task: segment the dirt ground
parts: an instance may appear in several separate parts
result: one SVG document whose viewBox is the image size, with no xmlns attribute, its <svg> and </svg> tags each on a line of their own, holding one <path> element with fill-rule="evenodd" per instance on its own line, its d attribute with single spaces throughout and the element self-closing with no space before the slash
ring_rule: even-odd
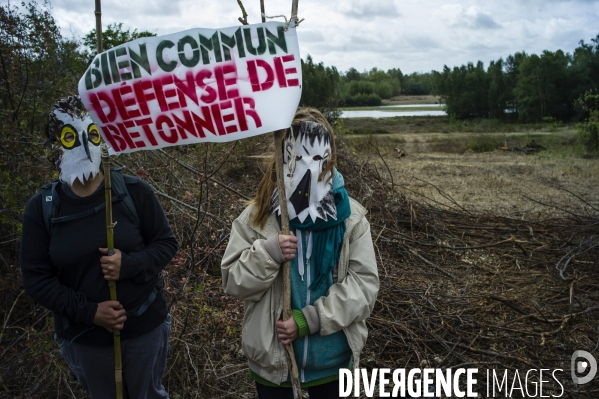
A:
<svg viewBox="0 0 599 399">
<path fill-rule="evenodd" d="M 599 160 L 545 152 L 528 155 L 516 152 L 499 150 L 477 153 L 470 151 L 455 153 L 436 150 L 451 145 L 452 139 L 448 137 L 443 145 L 439 145 L 439 134 L 409 133 L 394 137 L 387 137 L 379 149 L 381 156 L 374 150 L 362 151 L 355 147 L 354 154 L 380 164 L 382 172 L 388 179 L 387 167 L 391 171 L 394 184 L 408 197 L 424 197 L 446 204 L 453 203 L 475 212 L 528 219 L 539 217 L 556 216 L 565 212 L 560 208 L 584 214 L 592 207 L 599 209 Z M 465 138 L 455 138 L 454 144 Z"/>
</svg>

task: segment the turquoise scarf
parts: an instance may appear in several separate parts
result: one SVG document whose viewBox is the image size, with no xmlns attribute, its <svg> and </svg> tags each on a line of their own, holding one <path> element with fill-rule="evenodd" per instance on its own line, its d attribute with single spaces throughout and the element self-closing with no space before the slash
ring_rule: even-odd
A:
<svg viewBox="0 0 599 399">
<path fill-rule="evenodd" d="M 350 216 L 351 212 L 348 194 L 344 187 L 344 181 L 342 176 L 335 168 L 333 180 L 333 188 L 334 200 L 337 212 L 337 220 L 329 216 L 328 221 L 318 218 L 316 222 L 312 222 L 311 218 L 308 216 L 302 224 L 297 217 L 290 221 L 290 226 L 293 230 L 298 229 L 312 232 L 313 249 L 311 258 L 315 262 L 316 274 L 314 282 L 311 285 L 310 289 L 318 289 L 326 280 L 326 276 L 331 274 L 336 264 L 339 260 L 344 237 L 346 230 L 345 220 Z"/>
</svg>

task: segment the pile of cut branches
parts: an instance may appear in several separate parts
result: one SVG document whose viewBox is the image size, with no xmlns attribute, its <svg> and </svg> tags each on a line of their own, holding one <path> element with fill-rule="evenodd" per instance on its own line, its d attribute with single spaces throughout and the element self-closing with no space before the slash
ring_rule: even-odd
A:
<svg viewBox="0 0 599 399">
<path fill-rule="evenodd" d="M 538 370 L 529 374 L 528 387 L 531 396 L 543 368 L 543 394 L 575 398 L 593 398 L 599 395 L 599 379 L 581 387 L 572 383 L 570 359 L 574 351 L 582 349 L 596 354 L 599 336 L 599 210 L 573 195 L 572 200 L 582 202 L 587 214 L 577 214 L 557 205 L 545 214 L 556 216 L 533 220 L 475 214 L 449 199 L 444 204 L 425 198 L 417 201 L 398 194 L 375 165 L 342 157 L 340 163 L 351 193 L 368 208 L 379 265 L 381 285 L 376 307 L 369 321 L 370 334 L 364 360 L 366 366 L 374 368 L 479 368 L 477 391 L 483 396 L 493 393 L 493 369 L 501 381 L 507 369 L 509 391 L 514 383 L 516 369 L 523 388 L 527 370 Z M 514 398 L 522 393 L 515 380 Z M 555 369 L 562 369 L 554 374 L 562 386 L 557 383 L 551 374 Z"/>
<path fill-rule="evenodd" d="M 517 369 L 523 382 L 527 370 L 551 369 L 543 373 L 543 395 L 560 395 L 561 388 L 550 375 L 555 368 L 564 370 L 554 374 L 563 386 L 563 398 L 599 398 L 599 384 L 574 385 L 570 377 L 570 357 L 575 350 L 596 351 L 599 303 L 599 211 L 587 205 L 588 214 L 568 213 L 566 209 L 555 209 L 555 216 L 537 220 L 527 220 L 478 214 L 450 201 L 443 205 L 427 198 L 409 199 L 392 184 L 376 164 L 353 158 L 340 149 L 339 169 L 344 175 L 348 192 L 368 209 L 382 285 L 372 317 L 368 320 L 369 338 L 360 364 L 369 368 L 479 368 L 477 390 L 483 398 L 487 391 L 486 370 L 496 370 L 500 380 L 508 369 L 510 388 Z M 165 293 L 173 320 L 171 350 L 164 382 L 172 398 L 255 398 L 255 393 L 240 343 L 243 315 L 243 304 L 222 292 L 219 261 L 227 245 L 231 222 L 242 211 L 264 172 L 264 157 L 271 137 L 258 137 L 234 143 L 170 148 L 163 151 L 141 152 L 113 158 L 128 173 L 144 178 L 159 195 L 181 248 L 166 270 Z M 85 398 L 53 342 L 52 314 L 37 305 L 22 291 L 17 260 L 7 260 L 0 287 L 0 355 L 0 398 Z M 529 382 L 539 382 L 541 373 L 529 373 Z"/>
</svg>

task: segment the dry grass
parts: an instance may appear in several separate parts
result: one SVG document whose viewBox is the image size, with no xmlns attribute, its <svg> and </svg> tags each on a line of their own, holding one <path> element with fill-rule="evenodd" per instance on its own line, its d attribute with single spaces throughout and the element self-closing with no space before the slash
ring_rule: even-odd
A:
<svg viewBox="0 0 599 399">
<path fill-rule="evenodd" d="M 542 204 L 556 205 L 579 210 L 586 207 L 586 203 L 599 208 L 599 160 L 582 157 L 576 138 L 576 129 L 566 126 L 528 125 L 520 126 L 521 131 L 513 131 L 519 126 L 514 124 L 471 123 L 466 132 L 448 132 L 451 126 L 446 118 L 403 118 L 407 120 L 394 122 L 369 119 L 345 121 L 345 132 L 357 129 L 377 130 L 387 125 L 406 132 L 386 134 L 343 134 L 340 139 L 352 155 L 385 166 L 383 174 L 390 175 L 402 194 L 414 199 L 426 197 L 445 204 L 455 201 L 468 210 L 490 214 L 528 218 L 564 214 L 559 209 L 548 207 Z M 541 143 L 548 150 L 526 156 L 520 151 L 506 151 L 499 148 L 522 148 L 531 142 Z M 483 133 L 476 131 L 484 129 L 491 131 Z M 434 132 L 430 130 L 442 130 L 447 133 Z M 583 201 L 571 194 L 579 195 Z"/>
<path fill-rule="evenodd" d="M 394 182 L 401 187 L 400 191 L 410 197 L 425 196 L 447 204 L 446 194 L 466 208 L 489 214 L 527 218 L 560 213 L 556 208 L 549 208 L 539 203 L 554 204 L 580 210 L 585 204 L 574 197 L 570 192 L 576 193 L 592 205 L 599 208 L 599 164 L 596 160 L 547 158 L 536 156 L 527 156 L 509 152 L 496 151 L 487 153 L 448 154 L 444 153 L 414 154 L 405 157 L 387 159 L 394 177 Z"/>
</svg>

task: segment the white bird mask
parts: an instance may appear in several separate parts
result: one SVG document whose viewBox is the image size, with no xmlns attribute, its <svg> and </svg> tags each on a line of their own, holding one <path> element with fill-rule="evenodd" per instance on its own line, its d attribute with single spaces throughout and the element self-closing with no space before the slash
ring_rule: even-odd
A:
<svg viewBox="0 0 599 399">
<path fill-rule="evenodd" d="M 337 216 L 332 187 L 332 171 L 327 172 L 323 177 L 319 176 L 327 167 L 332 158 L 331 141 L 331 135 L 323 125 L 315 122 L 300 122 L 293 125 L 287 132 L 284 142 L 284 164 L 285 192 L 287 197 L 289 218 L 291 220 L 297 217 L 302 224 L 309 215 L 314 223 L 318 217 L 327 222 L 329 216 L 336 220 Z M 276 188 L 271 201 L 271 209 L 280 215 L 278 191 Z"/>
<path fill-rule="evenodd" d="M 100 132 L 89 116 L 79 96 L 70 96 L 57 101 L 49 115 L 49 123 L 47 129 L 47 134 L 52 144 L 52 150 L 56 166 L 59 172 L 59 179 L 71 187 L 77 178 L 82 183 L 93 178 L 100 172 L 101 152 L 100 148 L 101 140 Z"/>
</svg>

